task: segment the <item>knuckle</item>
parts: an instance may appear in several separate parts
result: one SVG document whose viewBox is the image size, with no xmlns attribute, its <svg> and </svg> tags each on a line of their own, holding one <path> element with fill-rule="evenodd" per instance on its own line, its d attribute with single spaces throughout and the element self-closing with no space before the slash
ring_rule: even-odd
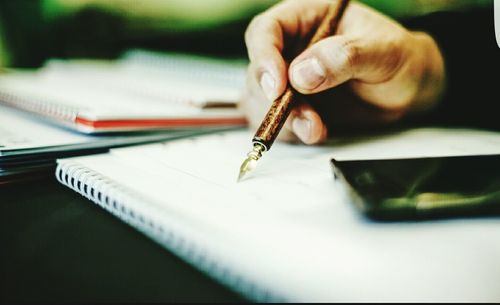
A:
<svg viewBox="0 0 500 305">
<path fill-rule="evenodd" d="M 386 56 L 383 57 L 382 62 L 384 69 L 384 73 L 387 77 L 382 81 L 387 81 L 393 78 L 397 73 L 401 67 L 404 63 L 406 58 L 408 58 L 412 51 L 411 43 L 408 42 L 408 38 L 402 33 L 395 36 L 391 39 L 387 41 L 386 46 Z"/>
<path fill-rule="evenodd" d="M 354 78 L 357 73 L 356 70 L 360 63 L 360 49 L 359 45 L 355 39 L 345 39 L 339 40 L 333 39 L 326 48 L 323 48 L 322 52 L 325 56 L 327 64 L 326 68 L 328 71 L 329 82 L 333 84 L 338 84 L 348 80 Z"/>
<path fill-rule="evenodd" d="M 405 50 L 408 43 L 408 36 L 402 33 L 394 38 L 389 42 L 389 46 L 388 48 L 390 52 L 392 59 L 392 66 L 398 66 L 398 63 L 401 61 L 405 54 Z"/>
<path fill-rule="evenodd" d="M 252 39 L 257 28 L 258 29 L 260 27 L 263 21 L 263 17 L 262 13 L 261 13 L 252 18 L 245 32 L 244 39 L 245 37 L 245 41 L 247 44 L 247 46 Z"/>
<path fill-rule="evenodd" d="M 355 73 L 356 66 L 357 67 L 360 63 L 360 49 L 355 39 L 349 39 L 344 41 L 340 50 L 345 58 L 345 62 L 346 66 L 345 68 L 352 77 Z"/>
</svg>

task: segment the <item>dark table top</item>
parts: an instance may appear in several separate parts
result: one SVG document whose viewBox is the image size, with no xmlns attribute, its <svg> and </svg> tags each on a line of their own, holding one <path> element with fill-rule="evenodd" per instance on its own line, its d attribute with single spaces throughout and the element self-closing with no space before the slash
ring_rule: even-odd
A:
<svg viewBox="0 0 500 305">
<path fill-rule="evenodd" d="M 227 302 L 241 302 L 245 299 L 214 281 L 116 218 L 73 191 L 62 186 L 51 175 L 43 179 L 0 186 L 0 302 L 24 301 L 91 302 L 189 302 L 204 301 Z"/>
</svg>

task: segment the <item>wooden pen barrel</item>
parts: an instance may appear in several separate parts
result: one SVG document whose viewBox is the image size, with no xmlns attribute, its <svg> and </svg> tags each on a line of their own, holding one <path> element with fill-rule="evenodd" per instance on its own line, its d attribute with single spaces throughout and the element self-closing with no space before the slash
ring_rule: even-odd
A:
<svg viewBox="0 0 500 305">
<path fill-rule="evenodd" d="M 293 96 L 297 94 L 292 88 L 288 87 L 282 96 L 277 99 L 273 102 L 271 107 L 254 136 L 253 141 L 261 144 L 265 146 L 266 151 L 269 150 L 285 122 L 291 111 L 292 110 L 295 98 Z"/>
</svg>

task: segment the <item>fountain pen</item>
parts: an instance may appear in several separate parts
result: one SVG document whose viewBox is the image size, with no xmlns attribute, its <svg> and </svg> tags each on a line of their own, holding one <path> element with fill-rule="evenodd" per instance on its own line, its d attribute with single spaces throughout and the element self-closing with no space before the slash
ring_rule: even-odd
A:
<svg viewBox="0 0 500 305">
<path fill-rule="evenodd" d="M 248 153 L 246 158 L 240 168 L 238 178 L 238 182 L 242 180 L 244 176 L 255 168 L 258 160 L 262 157 L 262 155 L 270 149 L 291 111 L 295 103 L 294 101 L 298 93 L 288 84 L 286 89 L 283 94 L 274 101 L 254 136 L 252 141 L 253 149 Z M 349 0 L 338 0 L 335 5 L 331 5 L 326 16 L 321 23 L 308 45 L 308 47 L 325 38 L 335 33 L 341 18 L 348 4 Z"/>
</svg>

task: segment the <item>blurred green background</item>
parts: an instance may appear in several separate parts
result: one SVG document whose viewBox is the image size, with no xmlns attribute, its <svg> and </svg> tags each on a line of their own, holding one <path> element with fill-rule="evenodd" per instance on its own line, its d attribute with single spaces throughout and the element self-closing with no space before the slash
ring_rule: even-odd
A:
<svg viewBox="0 0 500 305">
<path fill-rule="evenodd" d="M 277 0 L 126 0 L 19 0 L 13 1 L 1 0 L 0 5 L 0 66 L 17 65 L 35 66 L 48 56 L 70 57 L 75 56 L 115 56 L 122 49 L 128 46 L 168 47 L 167 40 L 173 46 L 185 45 L 187 50 L 196 46 L 196 40 L 201 42 L 211 40 L 222 49 L 242 51 L 242 33 L 247 23 L 253 16 L 278 2 Z M 400 19 L 442 10 L 453 10 L 466 9 L 477 6 L 491 5 L 492 0 L 362 0 L 367 4 L 394 18 Z M 238 46 L 223 43 L 224 39 L 239 40 Z M 149 43 L 157 38 L 166 42 L 161 46 Z M 180 35 L 191 36 L 191 40 L 180 39 Z"/>
<path fill-rule="evenodd" d="M 155 26 L 159 28 L 173 28 L 185 30 L 201 27 L 212 26 L 229 21 L 243 19 L 267 8 L 278 2 L 277 0 L 183 0 L 144 0 L 140 1 L 120 0 L 44 0 L 43 7 L 45 15 L 52 18 L 63 15 L 71 14 L 90 6 L 127 15 L 136 22 L 143 22 L 150 26 Z M 474 6 L 490 4 L 492 0 L 368 0 L 360 0 L 363 2 L 393 17 L 398 18 L 427 13 L 434 11 L 446 9 L 462 9 Z"/>
</svg>

